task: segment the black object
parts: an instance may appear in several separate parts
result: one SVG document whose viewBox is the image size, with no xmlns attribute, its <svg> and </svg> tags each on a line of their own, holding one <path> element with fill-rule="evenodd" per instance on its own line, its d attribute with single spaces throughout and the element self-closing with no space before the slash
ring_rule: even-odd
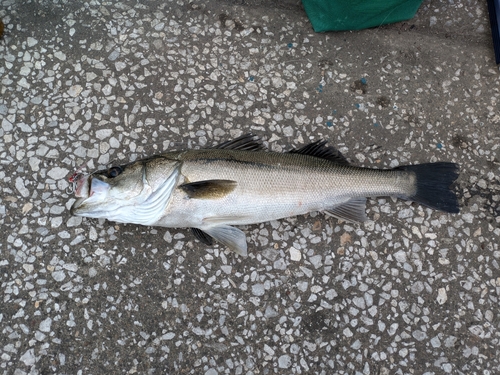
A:
<svg viewBox="0 0 500 375">
<path fill-rule="evenodd" d="M 500 5 L 500 0 L 488 0 L 488 8 L 492 33 L 493 42 L 495 55 L 496 64 L 500 64 Z"/>
</svg>

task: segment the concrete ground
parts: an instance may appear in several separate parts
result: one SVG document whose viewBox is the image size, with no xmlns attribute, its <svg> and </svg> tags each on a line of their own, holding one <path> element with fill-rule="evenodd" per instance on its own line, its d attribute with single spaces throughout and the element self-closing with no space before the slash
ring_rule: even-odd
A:
<svg viewBox="0 0 500 375">
<path fill-rule="evenodd" d="M 0 16 L 7 27 L 0 43 L 0 297 L 0 373 L 5 374 L 472 374 L 500 373 L 500 182 L 500 73 L 495 65 L 486 6 L 480 1 L 424 1 L 414 20 L 364 31 L 315 34 L 298 1 L 63 1 L 30 1 L 0 0 Z M 461 206 L 461 214 L 446 214 L 401 200 L 383 199 L 369 200 L 367 211 L 370 221 L 356 226 L 318 213 L 248 226 L 249 256 L 243 259 L 219 245 L 205 247 L 186 229 L 163 229 L 74 217 L 68 211 L 75 199 L 68 178 L 83 163 L 89 172 L 168 150 L 211 146 L 249 131 L 261 137 L 270 150 L 280 151 L 325 138 L 357 165 L 382 168 L 432 161 L 451 161 L 461 164 L 461 174 L 455 186 Z"/>
</svg>

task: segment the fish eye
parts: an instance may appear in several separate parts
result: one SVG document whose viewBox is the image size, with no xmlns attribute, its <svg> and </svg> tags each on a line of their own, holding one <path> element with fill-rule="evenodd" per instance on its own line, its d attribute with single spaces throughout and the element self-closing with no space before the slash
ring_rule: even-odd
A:
<svg viewBox="0 0 500 375">
<path fill-rule="evenodd" d="M 106 174 L 108 178 L 114 178 L 121 174 L 123 171 L 124 170 L 120 167 L 112 167 L 107 170 Z"/>
</svg>

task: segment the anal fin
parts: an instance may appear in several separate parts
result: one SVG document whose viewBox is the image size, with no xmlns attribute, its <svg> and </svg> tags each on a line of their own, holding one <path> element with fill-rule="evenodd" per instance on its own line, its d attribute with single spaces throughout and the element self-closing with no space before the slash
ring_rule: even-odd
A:
<svg viewBox="0 0 500 375">
<path fill-rule="evenodd" d="M 359 198 L 353 198 L 342 204 L 334 207 L 325 211 L 332 215 L 342 220 L 346 220 L 352 222 L 363 222 L 368 220 L 366 213 L 366 197 L 361 197 Z"/>
<path fill-rule="evenodd" d="M 217 241 L 225 245 L 231 250 L 237 254 L 243 256 L 247 256 L 247 247 L 246 236 L 243 231 L 237 228 L 227 225 L 217 225 L 219 226 L 205 227 L 203 228 L 203 232 L 207 233 L 208 235 L 212 237 Z"/>
</svg>

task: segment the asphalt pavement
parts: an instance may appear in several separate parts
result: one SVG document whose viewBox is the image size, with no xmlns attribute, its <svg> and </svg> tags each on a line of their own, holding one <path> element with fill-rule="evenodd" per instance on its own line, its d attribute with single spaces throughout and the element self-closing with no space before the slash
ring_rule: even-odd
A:
<svg viewBox="0 0 500 375">
<path fill-rule="evenodd" d="M 413 20 L 362 31 L 315 34 L 299 1 L 50 1 L 0 0 L 0 16 L 6 26 L 0 45 L 0 374 L 500 374 L 500 72 L 495 64 L 486 5 L 479 1 L 425 1 Z M 89 172 L 171 150 L 208 147 L 250 132 L 262 138 L 267 149 L 282 152 L 324 138 L 339 149 L 355 165 L 378 168 L 437 161 L 458 162 L 462 171 L 454 187 L 461 206 L 460 214 L 447 214 L 401 200 L 382 198 L 368 200 L 366 224 L 346 223 L 319 212 L 245 227 L 249 257 L 239 257 L 220 245 L 206 246 L 194 238 L 190 230 L 147 227 L 71 216 L 69 209 L 75 200 L 69 178 L 81 165 Z"/>
</svg>

